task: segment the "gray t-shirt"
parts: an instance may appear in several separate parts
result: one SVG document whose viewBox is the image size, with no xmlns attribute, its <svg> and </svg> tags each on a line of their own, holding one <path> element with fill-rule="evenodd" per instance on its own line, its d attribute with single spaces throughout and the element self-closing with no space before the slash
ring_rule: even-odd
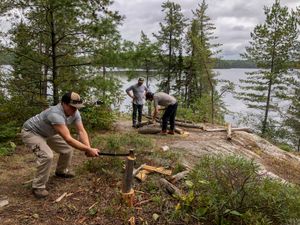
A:
<svg viewBox="0 0 300 225">
<path fill-rule="evenodd" d="M 53 127 L 53 125 L 58 124 L 63 124 L 68 125 L 74 123 L 81 122 L 81 116 L 78 110 L 77 109 L 74 115 L 75 116 L 71 116 L 67 117 L 64 112 L 62 105 L 59 103 L 58 105 L 52 106 L 33 117 L 32 117 L 25 122 L 23 126 L 24 129 L 31 131 L 35 133 L 44 137 L 50 137 L 58 133 L 56 131 Z"/>
<path fill-rule="evenodd" d="M 147 87 L 143 85 L 139 86 L 138 84 L 133 84 L 135 85 L 131 85 L 128 89 L 127 87 L 126 92 L 127 94 L 130 91 L 132 91 L 134 96 L 135 96 L 135 100 L 132 102 L 135 104 L 143 105 L 144 103 L 145 96 L 145 92 L 149 91 Z"/>
<path fill-rule="evenodd" d="M 154 107 L 157 107 L 158 105 L 167 107 L 167 106 L 175 104 L 178 101 L 175 99 L 176 98 L 172 96 L 163 92 L 157 92 L 159 93 L 155 93 L 153 96 Z"/>
</svg>

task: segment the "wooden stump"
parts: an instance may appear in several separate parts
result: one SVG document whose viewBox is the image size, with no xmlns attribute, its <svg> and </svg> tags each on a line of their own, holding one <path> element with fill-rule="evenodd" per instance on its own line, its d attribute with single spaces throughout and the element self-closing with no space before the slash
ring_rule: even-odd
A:
<svg viewBox="0 0 300 225">
<path fill-rule="evenodd" d="M 123 179 L 122 192 L 122 196 L 124 201 L 127 205 L 131 207 L 133 206 L 134 198 L 134 191 L 132 188 L 133 173 L 134 165 L 135 158 L 134 153 L 131 149 L 128 157 L 127 158 L 126 164 L 124 177 Z"/>
</svg>

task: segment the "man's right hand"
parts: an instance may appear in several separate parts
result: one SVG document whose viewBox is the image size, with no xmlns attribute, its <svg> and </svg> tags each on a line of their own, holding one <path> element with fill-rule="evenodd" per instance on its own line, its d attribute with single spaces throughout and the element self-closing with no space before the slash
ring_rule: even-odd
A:
<svg viewBox="0 0 300 225">
<path fill-rule="evenodd" d="M 86 152 L 86 156 L 89 157 L 94 157 L 99 156 L 100 150 L 96 148 L 91 148 L 87 151 Z"/>
</svg>

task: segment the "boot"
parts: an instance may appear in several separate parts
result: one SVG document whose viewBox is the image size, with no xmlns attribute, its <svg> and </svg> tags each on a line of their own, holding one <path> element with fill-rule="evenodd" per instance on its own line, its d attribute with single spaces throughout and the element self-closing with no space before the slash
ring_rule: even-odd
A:
<svg viewBox="0 0 300 225">
<path fill-rule="evenodd" d="M 33 188 L 32 191 L 34 196 L 39 199 L 47 197 L 49 194 L 49 192 L 44 188 Z"/>
<path fill-rule="evenodd" d="M 66 178 L 71 178 L 75 177 L 75 173 L 74 172 L 69 170 L 65 170 L 64 172 L 60 172 L 56 171 L 55 174 L 57 177 Z"/>
<path fill-rule="evenodd" d="M 167 135 L 167 131 L 165 130 L 163 130 L 159 133 L 162 135 Z"/>
<path fill-rule="evenodd" d="M 174 130 L 170 130 L 169 129 L 168 134 L 173 135 L 175 134 Z"/>
</svg>

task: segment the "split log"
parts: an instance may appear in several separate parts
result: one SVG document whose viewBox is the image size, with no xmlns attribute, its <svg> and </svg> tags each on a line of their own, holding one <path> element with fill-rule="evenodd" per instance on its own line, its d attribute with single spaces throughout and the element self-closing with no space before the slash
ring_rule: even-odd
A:
<svg viewBox="0 0 300 225">
<path fill-rule="evenodd" d="M 150 172 L 150 171 L 142 169 L 142 170 L 139 171 L 135 176 L 136 178 L 143 182 L 144 181 L 145 181 L 147 176 Z"/>
<path fill-rule="evenodd" d="M 136 169 L 133 169 L 133 176 L 136 176 L 138 172 L 142 169 L 144 165 L 145 165 L 147 164 L 142 164 L 141 166 Z"/>
<path fill-rule="evenodd" d="M 181 197 L 183 195 L 181 191 L 174 185 L 167 181 L 166 179 L 162 178 L 159 180 L 161 188 L 167 193 L 173 196 L 173 195 Z"/>
<path fill-rule="evenodd" d="M 231 137 L 232 133 L 232 130 L 231 123 L 228 123 L 227 128 L 227 140 L 231 140 L 232 139 L 232 135 Z"/>
<path fill-rule="evenodd" d="M 244 131 L 250 133 L 252 133 L 252 130 L 249 128 L 246 127 L 242 128 L 231 128 L 231 131 Z M 204 131 L 209 132 L 220 132 L 227 131 L 227 128 L 216 128 L 214 129 L 207 129 Z"/>
<path fill-rule="evenodd" d="M 171 177 L 171 183 L 173 183 L 173 184 L 186 177 L 189 172 L 190 171 L 187 170 L 180 172 L 176 174 Z"/>
<path fill-rule="evenodd" d="M 146 165 L 142 168 L 144 169 L 151 172 L 155 172 L 170 176 L 172 173 L 172 171 L 170 170 L 168 170 L 163 167 L 155 167 Z"/>
<path fill-rule="evenodd" d="M 126 164 L 124 177 L 123 179 L 122 192 L 124 201 L 126 202 L 128 206 L 132 207 L 133 206 L 134 196 L 134 190 L 132 189 L 133 171 L 135 158 L 134 153 L 131 149 L 129 155 L 127 158 Z"/>
</svg>

